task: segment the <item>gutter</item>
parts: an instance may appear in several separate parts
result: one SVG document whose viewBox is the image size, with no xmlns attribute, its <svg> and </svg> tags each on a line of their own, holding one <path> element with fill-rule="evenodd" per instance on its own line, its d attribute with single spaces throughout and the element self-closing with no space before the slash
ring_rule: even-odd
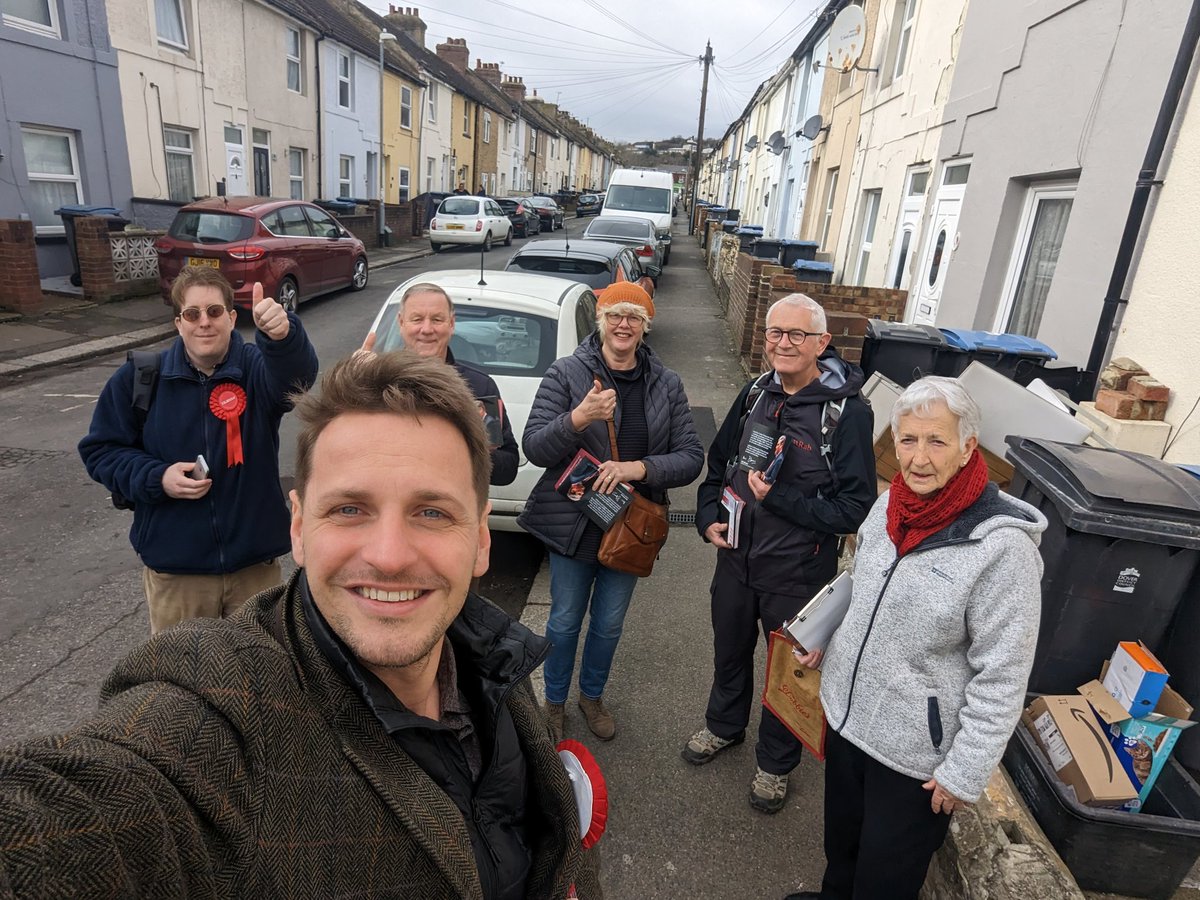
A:
<svg viewBox="0 0 1200 900">
<path fill-rule="evenodd" d="M 1115 337 L 1119 315 L 1128 301 L 1122 294 L 1127 282 L 1153 187 L 1164 184 L 1156 175 L 1174 125 L 1179 103 L 1200 41 L 1200 0 L 1193 0 L 1191 8 L 1148 145 L 1142 167 L 1138 175 L 1124 230 L 1122 235 L 1086 369 L 1081 375 L 1083 382 L 1081 389 L 1089 398 L 1094 396 L 1099 373 L 1111 353 L 1110 347 Z"/>
<path fill-rule="evenodd" d="M 323 85 L 321 79 L 320 52 L 320 43 L 327 37 L 318 31 L 314 45 L 314 53 L 316 82 L 314 89 L 316 96 L 316 130 L 317 152 L 317 197 L 324 200 L 323 183 L 324 157 L 323 150 L 322 99 Z"/>
</svg>

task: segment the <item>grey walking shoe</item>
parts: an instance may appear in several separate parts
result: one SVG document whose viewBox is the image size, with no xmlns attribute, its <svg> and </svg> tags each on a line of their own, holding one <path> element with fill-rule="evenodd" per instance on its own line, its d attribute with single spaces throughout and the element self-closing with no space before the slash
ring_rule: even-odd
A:
<svg viewBox="0 0 1200 900">
<path fill-rule="evenodd" d="M 727 748 L 741 744 L 744 740 L 744 733 L 734 738 L 726 739 L 716 736 L 707 727 L 702 729 L 691 737 L 681 752 L 681 757 L 687 762 L 693 765 L 703 765 L 709 762 L 719 753 Z"/>
<path fill-rule="evenodd" d="M 545 710 L 550 728 L 552 741 L 556 746 L 562 739 L 564 723 L 565 708 L 565 704 L 561 703 L 554 703 L 546 702 L 545 706 Z"/>
<path fill-rule="evenodd" d="M 788 775 L 775 775 L 758 768 L 752 782 L 749 800 L 751 807 L 761 812 L 773 814 L 781 810 L 785 803 L 788 786 Z"/>
<path fill-rule="evenodd" d="M 603 703 L 601 697 L 594 700 L 580 694 L 578 704 L 586 718 L 588 726 L 595 736 L 602 740 L 611 740 L 615 735 L 616 728 L 614 719 Z"/>
</svg>

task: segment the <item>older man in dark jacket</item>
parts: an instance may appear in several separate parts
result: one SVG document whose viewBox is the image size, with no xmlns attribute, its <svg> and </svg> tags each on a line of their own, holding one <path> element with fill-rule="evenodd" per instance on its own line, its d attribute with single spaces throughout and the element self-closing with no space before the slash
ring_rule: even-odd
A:
<svg viewBox="0 0 1200 900">
<path fill-rule="evenodd" d="M 328 372 L 320 394 L 299 400 L 300 433 L 291 527 L 293 554 L 302 567 L 286 585 L 258 595 L 233 619 L 190 621 L 156 637 L 122 662 L 105 684 L 101 710 L 91 721 L 69 733 L 0 752 L 0 897 L 385 897 L 561 900 L 575 887 L 580 898 L 599 897 L 597 872 L 583 857 L 575 798 L 527 679 L 546 654 L 546 643 L 466 588 L 487 566 L 487 442 L 472 397 L 448 366 L 406 354 L 358 354 Z"/>
</svg>

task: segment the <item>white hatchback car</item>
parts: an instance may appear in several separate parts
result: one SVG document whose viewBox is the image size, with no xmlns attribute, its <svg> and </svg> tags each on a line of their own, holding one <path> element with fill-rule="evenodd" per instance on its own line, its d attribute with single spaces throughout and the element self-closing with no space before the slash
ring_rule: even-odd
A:
<svg viewBox="0 0 1200 900">
<path fill-rule="evenodd" d="M 515 438 L 520 443 L 533 400 L 546 370 L 554 360 L 572 354 L 580 342 L 595 328 L 596 298 L 589 286 L 561 278 L 512 272 L 485 272 L 486 285 L 479 285 L 480 271 L 476 269 L 439 271 L 417 275 L 396 287 L 383 305 L 369 331 L 377 334 L 375 350 L 385 351 L 403 348 L 397 320 L 400 298 L 411 284 L 430 281 L 447 290 L 455 309 L 455 332 L 449 345 L 456 360 L 473 365 L 492 377 L 499 387 Z M 517 477 L 511 485 L 490 488 L 492 510 L 488 525 L 498 531 L 521 531 L 516 521 L 543 470 L 530 464 L 521 452 Z"/>
<path fill-rule="evenodd" d="M 502 241 L 506 246 L 511 246 L 513 239 L 513 226 L 503 209 L 491 198 L 466 195 L 453 195 L 442 200 L 429 226 L 431 248 L 436 251 L 449 244 L 461 244 L 480 245 L 486 253 L 494 243 Z"/>
</svg>

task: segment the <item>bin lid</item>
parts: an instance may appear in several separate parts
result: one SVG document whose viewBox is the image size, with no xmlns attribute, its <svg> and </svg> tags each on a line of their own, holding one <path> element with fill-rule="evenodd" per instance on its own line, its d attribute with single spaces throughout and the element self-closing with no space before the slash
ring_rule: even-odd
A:
<svg viewBox="0 0 1200 900">
<path fill-rule="evenodd" d="M 967 351 L 987 351 L 1019 356 L 1049 359 L 1058 359 L 1057 353 L 1046 344 L 1023 335 L 990 332 L 979 330 L 941 328 L 950 346 L 956 349 Z"/>
<path fill-rule="evenodd" d="M 816 241 L 789 239 L 783 239 L 780 243 L 784 246 L 794 246 L 799 247 L 803 246 L 814 247 L 818 247 L 819 243 Z"/>
<path fill-rule="evenodd" d="M 799 260 L 793 264 L 792 268 L 797 271 L 822 272 L 833 272 L 833 264 L 829 262 L 825 262 L 805 260 Z"/>
<path fill-rule="evenodd" d="M 762 235 L 763 231 L 761 227 L 753 226 L 741 226 L 734 232 L 739 235 L 760 236 Z"/>
<path fill-rule="evenodd" d="M 1200 550 L 1200 482 L 1176 466 L 1150 456 L 1132 452 L 1009 435 L 1007 458 L 1056 505 L 1067 527 L 1077 531 Z"/>
<path fill-rule="evenodd" d="M 944 349 L 948 342 L 940 330 L 934 326 L 899 322 L 893 322 L 877 319 L 868 319 L 867 328 L 867 336 L 874 339 L 934 345 Z"/>
<path fill-rule="evenodd" d="M 91 205 L 65 205 L 54 211 L 54 215 L 93 216 L 120 216 L 120 210 L 111 206 Z"/>
</svg>

